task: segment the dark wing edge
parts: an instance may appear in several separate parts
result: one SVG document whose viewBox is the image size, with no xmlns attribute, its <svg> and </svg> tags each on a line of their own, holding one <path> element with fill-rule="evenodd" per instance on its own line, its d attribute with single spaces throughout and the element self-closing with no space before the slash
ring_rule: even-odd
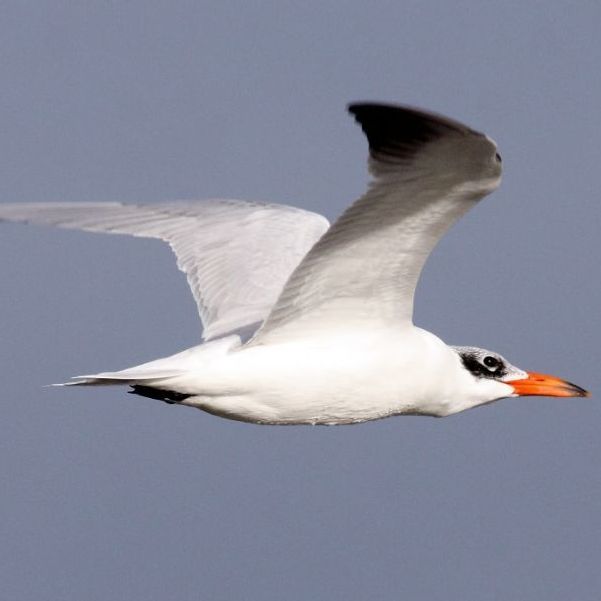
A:
<svg viewBox="0 0 601 601">
<path fill-rule="evenodd" d="M 403 162 L 410 161 L 423 145 L 452 134 L 471 136 L 485 136 L 459 122 L 433 112 L 425 111 L 409 106 L 368 102 L 356 102 L 348 105 L 347 109 L 361 127 L 368 140 L 370 155 L 375 160 L 386 162 Z"/>
</svg>

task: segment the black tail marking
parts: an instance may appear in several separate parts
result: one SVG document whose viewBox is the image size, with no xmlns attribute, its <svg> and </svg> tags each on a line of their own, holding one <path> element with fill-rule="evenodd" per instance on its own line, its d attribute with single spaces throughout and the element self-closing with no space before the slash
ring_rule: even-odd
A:
<svg viewBox="0 0 601 601">
<path fill-rule="evenodd" d="M 128 391 L 128 393 L 138 395 L 149 398 L 163 401 L 169 404 L 177 404 L 192 396 L 188 394 L 175 392 L 176 391 L 162 390 L 148 386 L 138 385 L 131 385 L 132 390 Z"/>
</svg>

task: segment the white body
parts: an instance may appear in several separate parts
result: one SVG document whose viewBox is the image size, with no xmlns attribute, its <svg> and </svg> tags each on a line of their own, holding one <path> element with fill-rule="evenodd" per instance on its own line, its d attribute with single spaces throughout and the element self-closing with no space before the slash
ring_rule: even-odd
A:
<svg viewBox="0 0 601 601">
<path fill-rule="evenodd" d="M 192 395 L 180 403 L 224 417 L 249 422 L 273 424 L 349 424 L 403 414 L 445 416 L 480 404 L 484 393 L 494 398 L 511 395 L 513 391 L 509 385 L 491 380 L 477 383 L 461 366 L 458 354 L 431 333 L 409 325 L 398 330 L 384 328 L 362 333 L 339 333 L 265 345 L 243 346 L 238 336 L 232 336 L 188 350 L 186 368 L 182 373 L 167 378 L 144 380 L 147 385 Z M 150 363 L 153 370 L 169 369 L 170 365 L 182 365 L 182 354 Z M 128 370 L 97 375 L 106 378 L 129 378 Z M 140 378 L 144 366 L 131 369 Z"/>
<path fill-rule="evenodd" d="M 117 203 L 49 203 L 0 205 L 0 219 L 162 239 L 169 243 L 189 281 L 203 324 L 204 344 L 174 356 L 125 370 L 74 378 L 73 385 L 131 384 L 135 393 L 195 407 L 227 418 L 260 423 L 287 424 L 339 424 L 365 421 L 398 414 L 446 415 L 513 394 L 512 387 L 502 381 L 471 374 L 456 351 L 433 335 L 412 325 L 414 291 L 422 268 L 432 249 L 451 225 L 500 183 L 501 164 L 493 141 L 459 123 L 414 109 L 374 104 L 356 104 L 349 108 L 369 138 L 372 181 L 365 195 L 352 204 L 330 228 L 326 218 L 294 207 L 230 200 L 132 205 Z M 509 378 L 526 375 L 515 368 Z"/>
</svg>

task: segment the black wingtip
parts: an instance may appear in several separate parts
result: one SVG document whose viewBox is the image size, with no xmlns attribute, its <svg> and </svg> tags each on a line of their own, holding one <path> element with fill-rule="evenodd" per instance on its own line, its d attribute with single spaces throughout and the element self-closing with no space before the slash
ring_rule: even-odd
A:
<svg viewBox="0 0 601 601">
<path fill-rule="evenodd" d="M 421 146 L 440 137 L 453 133 L 465 134 L 474 132 L 464 125 L 437 114 L 407 106 L 370 102 L 357 102 L 349 104 L 347 108 L 362 128 L 368 140 L 371 154 L 390 156 L 398 159 L 409 158 Z"/>
</svg>

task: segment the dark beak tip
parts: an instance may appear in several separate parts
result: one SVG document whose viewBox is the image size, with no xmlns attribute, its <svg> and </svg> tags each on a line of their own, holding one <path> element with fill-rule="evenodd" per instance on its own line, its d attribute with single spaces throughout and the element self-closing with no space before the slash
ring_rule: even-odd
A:
<svg viewBox="0 0 601 601">
<path fill-rule="evenodd" d="M 590 398 L 592 395 L 590 391 L 585 390 L 585 389 L 570 382 L 569 387 L 570 391 L 574 393 L 574 396 Z"/>
</svg>

